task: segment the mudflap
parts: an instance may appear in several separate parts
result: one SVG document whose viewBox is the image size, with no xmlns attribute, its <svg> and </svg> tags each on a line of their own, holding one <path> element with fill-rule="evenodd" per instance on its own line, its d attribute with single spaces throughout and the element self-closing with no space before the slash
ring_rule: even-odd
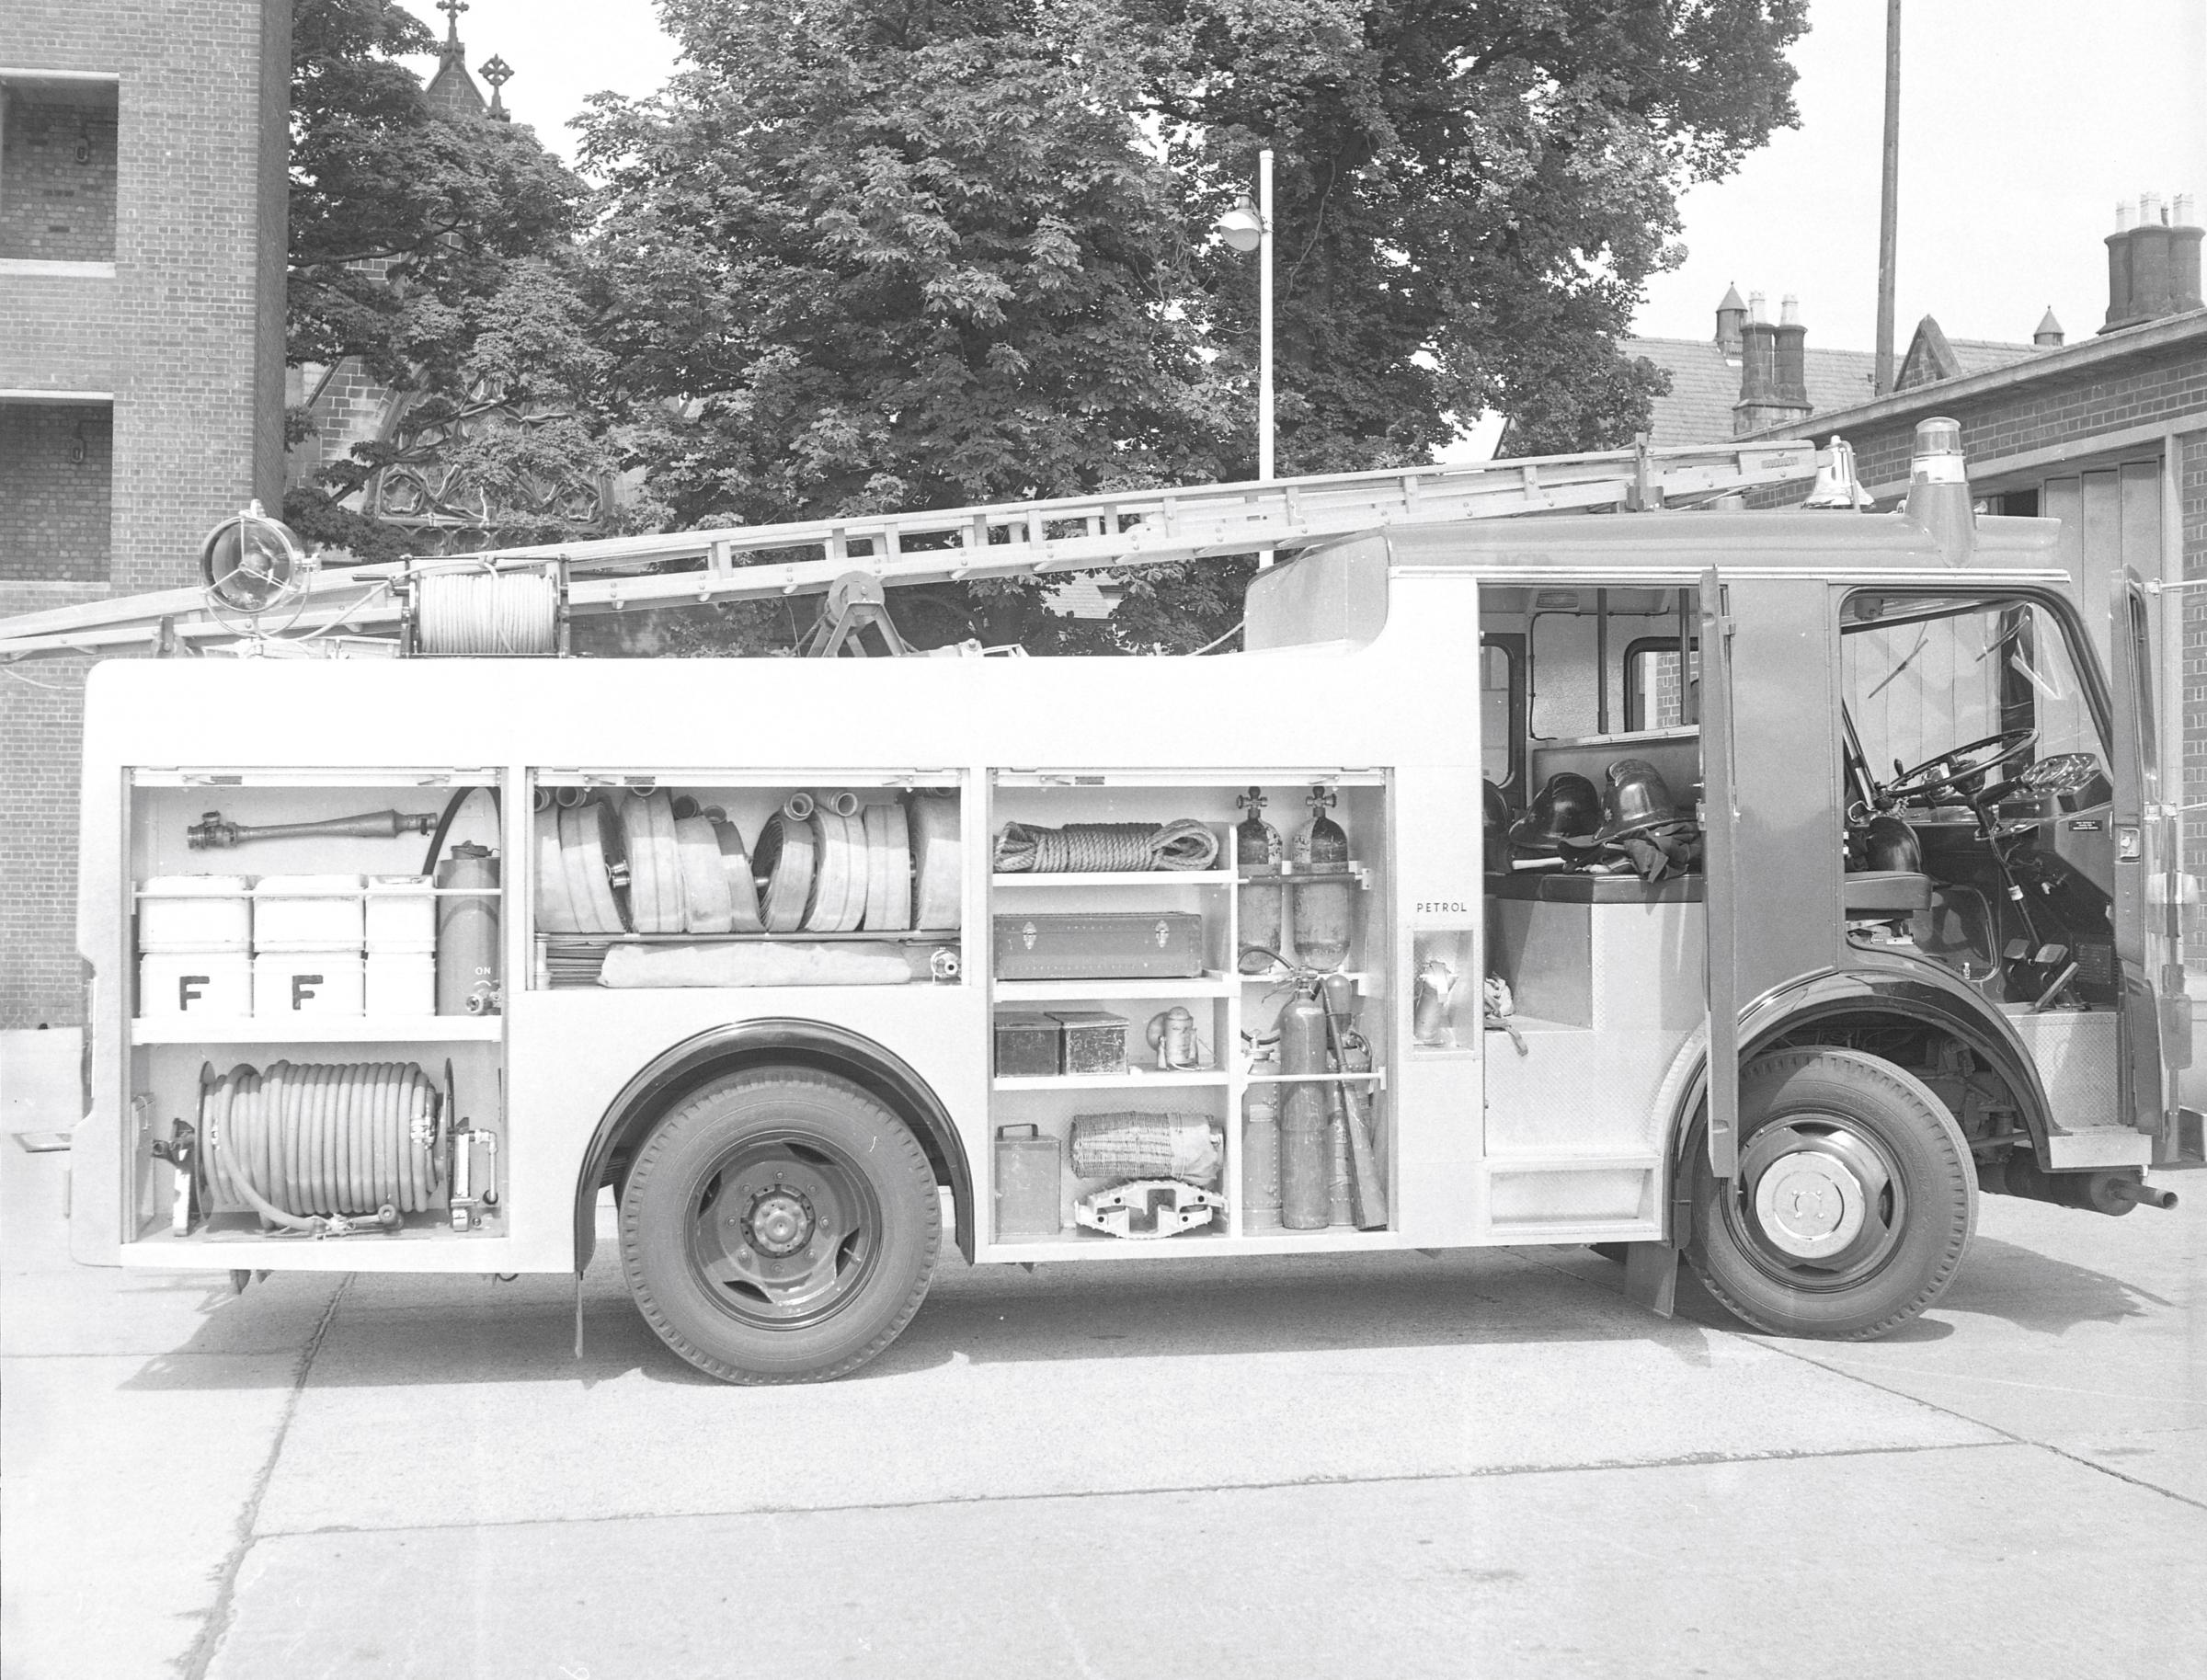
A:
<svg viewBox="0 0 2207 1680">
<path fill-rule="evenodd" d="M 1666 1240 L 1626 1243 L 1625 1294 L 1628 1301 L 1666 1320 L 1674 1315 L 1681 1251 Z"/>
</svg>

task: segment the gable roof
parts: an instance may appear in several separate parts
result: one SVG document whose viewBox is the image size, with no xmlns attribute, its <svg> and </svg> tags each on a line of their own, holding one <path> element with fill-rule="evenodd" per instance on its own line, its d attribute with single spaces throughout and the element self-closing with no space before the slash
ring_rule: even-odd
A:
<svg viewBox="0 0 2207 1680">
<path fill-rule="evenodd" d="M 1896 375 L 1895 388 L 1902 391 L 1938 381 L 1988 371 L 2042 352 L 2044 346 L 1972 339 L 1949 339 L 1934 317 L 1927 314 L 1919 323 Z"/>
</svg>

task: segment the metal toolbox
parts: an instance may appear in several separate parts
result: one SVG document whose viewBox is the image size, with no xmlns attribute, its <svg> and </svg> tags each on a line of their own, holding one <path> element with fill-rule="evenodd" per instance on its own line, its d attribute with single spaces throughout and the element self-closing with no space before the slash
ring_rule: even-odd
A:
<svg viewBox="0 0 2207 1680">
<path fill-rule="evenodd" d="M 994 1073 L 999 1077 L 1054 1077 L 1062 1072 L 1062 1031 L 1058 1022 L 1047 1014 L 1030 1011 L 999 1011 L 994 1018 Z"/>
<path fill-rule="evenodd" d="M 1199 914 L 1177 912 L 1085 912 L 996 916 L 993 930 L 993 955 L 996 977 L 1008 980 L 1193 977 L 1203 973 L 1203 921 Z"/>
<path fill-rule="evenodd" d="M 1122 1074 L 1126 1070 L 1127 1020 L 1106 1011 L 1050 1011 L 1050 1019 L 1062 1029 L 1062 1069 L 1067 1075 Z"/>
</svg>

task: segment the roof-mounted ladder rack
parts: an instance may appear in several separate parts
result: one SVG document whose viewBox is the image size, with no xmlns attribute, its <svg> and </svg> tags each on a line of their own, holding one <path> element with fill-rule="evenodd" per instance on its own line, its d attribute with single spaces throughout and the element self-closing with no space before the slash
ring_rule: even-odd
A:
<svg viewBox="0 0 2207 1680">
<path fill-rule="evenodd" d="M 1796 440 L 1700 447 L 1633 450 L 1126 492 L 1064 499 L 607 538 L 319 571 L 296 625 L 304 634 L 390 634 L 401 621 L 400 585 L 410 573 L 562 565 L 572 613 L 819 593 L 853 572 L 892 586 L 1111 569 L 1285 550 L 1391 525 L 1663 506 L 1811 477 L 1817 466 L 1814 444 Z M 75 605 L 0 622 L 0 662 L 35 653 L 232 642 L 238 634 L 207 612 L 197 588 Z"/>
</svg>

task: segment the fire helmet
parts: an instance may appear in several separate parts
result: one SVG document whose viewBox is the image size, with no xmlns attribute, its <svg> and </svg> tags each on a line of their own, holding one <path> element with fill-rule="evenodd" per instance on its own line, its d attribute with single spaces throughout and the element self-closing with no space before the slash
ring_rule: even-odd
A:
<svg viewBox="0 0 2207 1680">
<path fill-rule="evenodd" d="M 1606 843 L 1669 824 L 1676 820 L 1675 807 L 1665 780 L 1652 764 L 1640 758 L 1625 758 L 1611 762 L 1606 774 L 1609 785 L 1603 799 L 1605 820 L 1599 838 Z"/>
<path fill-rule="evenodd" d="M 1566 850 L 1582 851 L 1594 846 L 1602 817 L 1601 799 L 1591 780 L 1574 771 L 1560 771 L 1551 776 L 1527 810 L 1510 829 L 1507 840 L 1514 850 L 1527 855 L 1556 855 Z"/>
</svg>

